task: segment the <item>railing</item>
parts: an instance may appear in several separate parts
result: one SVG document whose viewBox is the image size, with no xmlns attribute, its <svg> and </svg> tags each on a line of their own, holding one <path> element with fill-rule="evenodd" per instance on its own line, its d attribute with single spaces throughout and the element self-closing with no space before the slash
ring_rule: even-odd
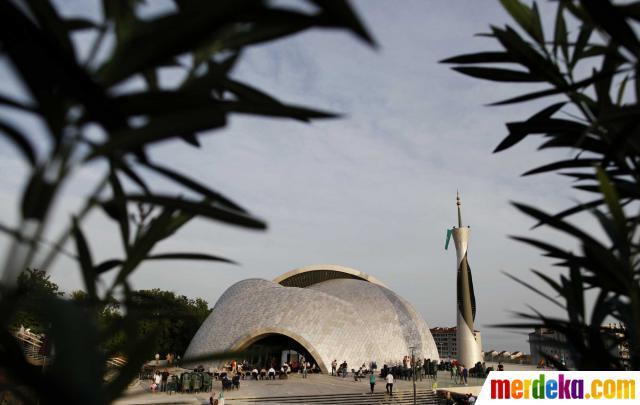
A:
<svg viewBox="0 0 640 405">
<path fill-rule="evenodd" d="M 18 341 L 28 362 L 35 365 L 45 365 L 50 361 L 50 357 L 42 354 L 41 349 L 43 345 L 43 340 L 37 335 L 27 330 L 26 331 L 21 329 L 13 332 L 13 334 Z"/>
<path fill-rule="evenodd" d="M 41 337 L 27 330 L 20 329 L 12 332 L 18 341 L 28 362 L 35 365 L 46 365 L 50 362 L 52 358 L 51 356 L 43 355 L 41 349 L 44 343 Z M 108 359 L 106 362 L 108 367 L 115 368 L 121 368 L 127 363 L 125 358 L 116 356 Z"/>
<path fill-rule="evenodd" d="M 126 359 L 122 357 L 113 357 L 107 360 L 107 366 L 115 368 L 119 368 L 123 367 L 126 363 Z"/>
</svg>

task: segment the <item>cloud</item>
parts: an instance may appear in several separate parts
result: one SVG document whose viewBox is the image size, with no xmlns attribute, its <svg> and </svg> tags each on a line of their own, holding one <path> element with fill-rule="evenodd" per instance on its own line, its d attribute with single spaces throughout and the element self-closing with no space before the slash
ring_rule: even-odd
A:
<svg viewBox="0 0 640 405">
<path fill-rule="evenodd" d="M 344 264 L 376 276 L 415 305 L 431 326 L 449 326 L 455 323 L 455 254 L 444 249 L 445 230 L 455 224 L 455 189 L 462 191 L 464 221 L 473 227 L 469 255 L 475 283 L 478 306 L 477 324 L 483 332 L 485 348 L 529 351 L 525 336 L 483 327 L 510 320 L 509 310 L 523 310 L 530 303 L 546 311 L 554 310 L 501 274 L 504 269 L 532 281 L 528 268 L 549 269 L 549 264 L 536 251 L 507 239 L 508 234 L 527 234 L 533 222 L 510 207 L 509 200 L 523 201 L 552 211 L 570 204 L 577 195 L 569 191 L 567 181 L 553 177 L 519 178 L 519 174 L 558 155 L 535 152 L 531 142 L 495 156 L 491 152 L 505 134 L 504 122 L 527 118 L 536 106 L 522 105 L 505 108 L 488 108 L 483 105 L 527 89 L 514 86 L 499 86 L 462 77 L 436 61 L 463 52 L 492 48 L 491 40 L 474 38 L 473 33 L 487 31 L 488 24 L 508 21 L 496 3 L 451 1 L 405 1 L 400 8 L 388 2 L 358 1 L 355 5 L 382 47 L 375 52 L 348 34 L 318 31 L 247 50 L 234 74 L 284 101 L 345 113 L 345 118 L 305 124 L 283 120 L 233 116 L 227 129 L 202 136 L 203 149 L 194 149 L 176 141 L 153 147 L 153 158 L 195 176 L 268 220 L 269 230 L 263 233 L 243 230 L 202 220 L 195 221 L 158 249 L 204 251 L 240 260 L 241 266 L 205 263 L 147 263 L 132 277 L 136 288 L 164 288 L 190 296 L 202 296 L 212 304 L 233 283 L 248 277 L 271 278 L 299 266 L 320 263 Z M 85 225 L 97 258 L 122 254 L 115 231 L 101 213 L 94 214 Z M 53 231 L 60 230 L 101 168 L 89 168 L 69 185 L 67 196 L 58 206 Z M 65 291 L 82 287 L 75 264 L 61 258 L 52 275 Z M 13 182 L 0 187 L 0 202 L 7 213 L 20 187 Z M 549 231 L 539 230 L 532 234 L 553 241 L 561 241 Z M 12 158 L 3 153 L 0 169 L 14 164 Z M 61 6 L 73 8 L 85 2 L 61 1 Z M 170 187 L 167 183 L 155 182 L 158 187 Z"/>
</svg>

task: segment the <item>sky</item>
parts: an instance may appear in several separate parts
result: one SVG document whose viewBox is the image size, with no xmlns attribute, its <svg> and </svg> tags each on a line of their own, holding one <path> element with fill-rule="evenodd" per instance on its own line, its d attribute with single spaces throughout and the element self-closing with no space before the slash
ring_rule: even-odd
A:
<svg viewBox="0 0 640 405">
<path fill-rule="evenodd" d="M 570 243 L 545 229 L 530 230 L 535 222 L 516 211 L 509 201 L 524 202 L 554 212 L 589 198 L 570 189 L 570 181 L 556 176 L 519 177 L 521 173 L 569 153 L 536 152 L 536 141 L 528 141 L 499 155 L 491 152 L 506 134 L 504 122 L 524 120 L 542 105 L 534 103 L 505 107 L 487 107 L 489 103 L 531 90 L 531 86 L 497 84 L 464 77 L 438 61 L 458 54 L 498 48 L 489 38 L 473 37 L 476 33 L 488 31 L 489 24 L 512 23 L 497 1 L 354 1 L 353 5 L 380 46 L 374 50 L 344 31 L 317 30 L 246 50 L 232 75 L 287 102 L 342 113 L 342 118 L 305 123 L 234 115 L 225 129 L 200 136 L 200 150 L 179 142 L 164 143 L 149 149 L 153 159 L 190 175 L 233 199 L 269 223 L 267 232 L 252 231 L 197 219 L 160 246 L 157 251 L 200 251 L 232 258 L 240 265 L 205 262 L 148 262 L 131 276 L 135 289 L 161 288 L 208 300 L 210 307 L 231 284 L 247 278 L 271 279 L 290 270 L 310 264 L 340 264 L 373 275 L 414 305 L 431 327 L 455 325 L 456 258 L 454 249 L 444 250 L 446 230 L 456 224 L 455 194 L 461 191 L 463 224 L 471 226 L 469 256 L 477 302 L 476 328 L 482 332 L 484 349 L 529 351 L 526 333 L 490 327 L 495 324 L 516 321 L 513 311 L 528 311 L 528 304 L 550 315 L 561 315 L 539 297 L 507 278 L 504 270 L 541 287 L 529 270 L 533 267 L 555 277 L 559 273 L 536 250 L 509 239 L 509 234 L 536 237 L 559 243 Z M 13 148 L 3 143 L 0 152 L 0 218 L 6 224 L 15 224 L 26 169 Z M 65 225 L 103 169 L 99 164 L 80 170 L 57 205 L 51 235 Z M 121 256 L 117 229 L 98 211 L 83 224 L 96 260 Z M 52 269 L 52 278 L 65 292 L 82 288 L 80 272 L 72 261 L 61 257 Z M 62 11 L 70 15 L 91 12 L 96 6 L 85 0 L 57 0 Z M 7 66 L 0 66 L 0 91 L 17 94 L 20 90 Z M 26 118 L 0 110 L 0 115 L 37 133 L 41 128 Z M 555 5 L 542 3 L 543 19 L 552 19 Z M 152 178 L 155 188 L 175 191 L 168 183 Z M 170 72 L 163 76 L 168 85 L 175 77 Z M 77 47 L 86 48 L 81 38 Z"/>
</svg>

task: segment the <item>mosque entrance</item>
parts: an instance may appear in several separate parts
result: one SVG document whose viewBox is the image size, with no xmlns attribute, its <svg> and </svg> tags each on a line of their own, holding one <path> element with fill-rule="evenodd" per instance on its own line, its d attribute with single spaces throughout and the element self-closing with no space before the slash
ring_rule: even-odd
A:
<svg viewBox="0 0 640 405">
<path fill-rule="evenodd" d="M 278 371 L 285 361 L 294 372 L 298 370 L 302 363 L 303 359 L 312 366 L 317 363 L 311 354 L 300 343 L 288 336 L 280 334 L 270 334 L 262 337 L 255 341 L 247 347 L 247 360 L 251 366 L 259 369 L 264 368 L 268 370 L 271 366 Z"/>
</svg>

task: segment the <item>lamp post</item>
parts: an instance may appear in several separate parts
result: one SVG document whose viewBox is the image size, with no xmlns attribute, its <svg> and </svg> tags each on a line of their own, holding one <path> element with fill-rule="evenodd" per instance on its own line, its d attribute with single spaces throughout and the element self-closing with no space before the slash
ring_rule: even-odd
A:
<svg viewBox="0 0 640 405">
<path fill-rule="evenodd" d="M 416 374 L 415 361 L 415 357 L 414 352 L 415 348 L 416 347 L 412 346 L 410 347 L 411 351 L 412 372 L 413 388 L 413 404 L 415 405 L 417 404 L 416 389 Z"/>
</svg>

